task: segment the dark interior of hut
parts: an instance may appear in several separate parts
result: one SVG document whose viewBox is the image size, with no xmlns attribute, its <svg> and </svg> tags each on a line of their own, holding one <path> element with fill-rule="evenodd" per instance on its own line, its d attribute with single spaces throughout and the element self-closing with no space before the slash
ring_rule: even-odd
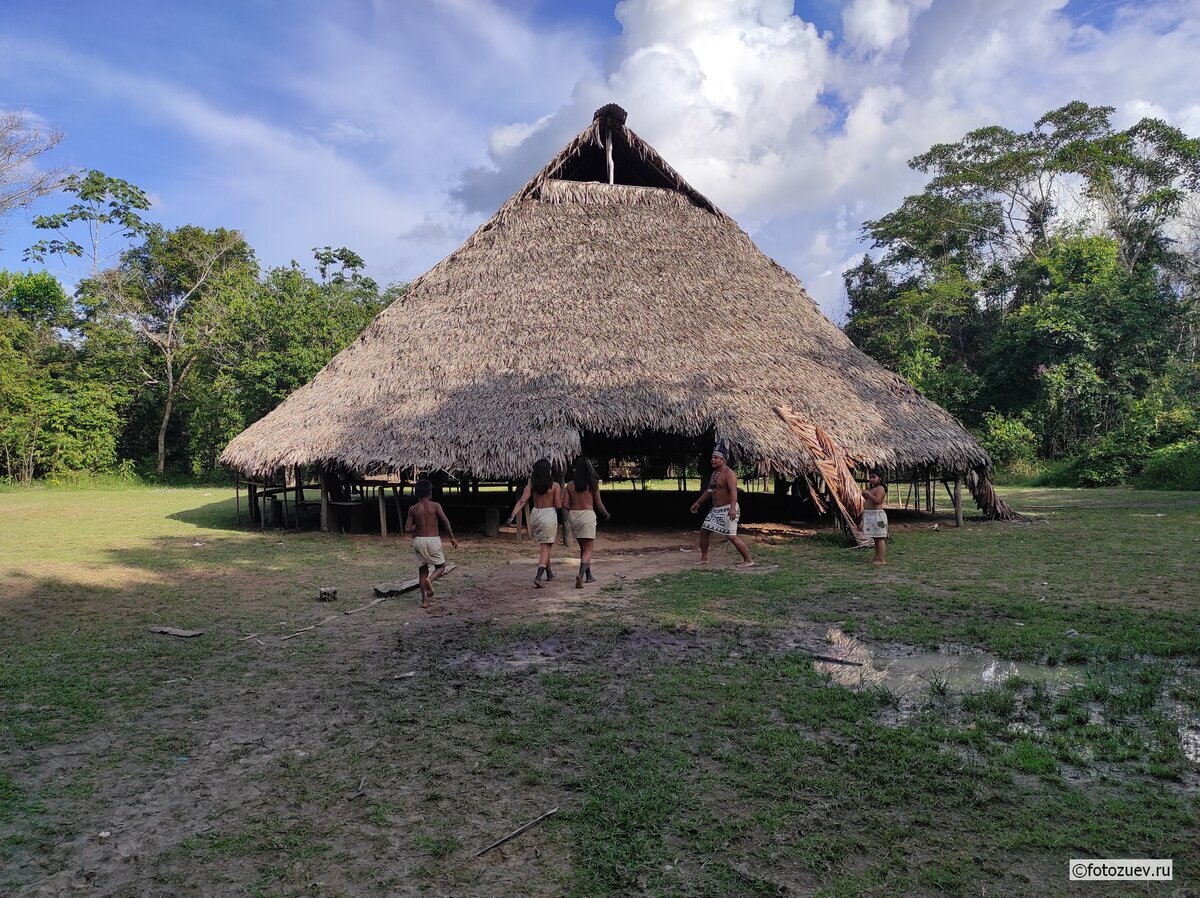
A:
<svg viewBox="0 0 1200 898">
<path fill-rule="evenodd" d="M 237 523 L 263 528 L 320 529 L 346 533 L 399 533 L 413 501 L 413 485 L 417 476 L 427 476 L 434 483 L 434 498 L 443 504 L 457 531 L 496 535 L 523 488 L 524 480 L 486 480 L 459 473 L 406 471 L 370 475 L 343 470 L 290 469 L 271 478 L 253 481 L 237 479 Z M 593 460 L 601 479 L 602 496 L 616 527 L 643 529 L 696 529 L 700 519 L 689 511 L 710 476 L 711 433 L 702 436 L 655 433 L 624 437 L 586 435 L 583 444 L 585 455 Z M 834 506 L 820 478 L 761 477 L 735 456 L 731 461 L 739 476 L 739 503 L 744 524 L 807 524 L 832 518 L 813 503 L 812 492 L 819 494 L 826 509 Z M 923 468 L 891 476 L 888 501 L 902 513 L 933 514 L 953 507 L 953 475 Z M 556 477 L 565 482 L 572 472 L 556 469 Z"/>
<path fill-rule="evenodd" d="M 624 141 L 613 137 L 613 155 L 614 183 L 620 185 L 665 188 L 673 188 L 674 184 L 660 171 L 637 156 Z M 608 183 L 607 155 L 603 146 L 587 145 L 577 155 L 566 161 L 555 176 L 563 180 L 588 181 Z"/>
<path fill-rule="evenodd" d="M 442 503 L 458 528 L 488 533 L 506 519 L 524 485 L 524 479 L 487 480 L 459 472 L 385 472 L 371 475 L 343 470 L 288 470 L 265 482 L 240 481 L 247 493 L 247 519 L 251 525 L 320 528 L 323 503 L 326 529 L 349 532 L 399 531 L 413 498 L 412 486 L 419 475 L 433 481 L 433 498 Z M 581 455 L 592 460 L 601 481 L 602 497 L 616 524 L 641 527 L 693 528 L 699 524 L 689 509 L 709 479 L 715 437 L 711 430 L 696 435 L 649 430 L 618 436 L 588 432 L 581 434 Z M 803 481 L 756 474 L 752 461 L 735 456 L 729 461 L 739 476 L 742 517 L 748 522 L 816 521 L 820 516 Z M 556 478 L 564 483 L 572 477 L 571 464 L 555 467 Z M 322 504 L 322 482 L 326 491 Z"/>
</svg>

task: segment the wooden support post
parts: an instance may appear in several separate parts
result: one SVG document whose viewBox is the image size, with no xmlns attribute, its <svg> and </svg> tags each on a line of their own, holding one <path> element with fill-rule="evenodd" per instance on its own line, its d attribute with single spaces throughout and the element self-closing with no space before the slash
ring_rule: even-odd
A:
<svg viewBox="0 0 1200 898">
<path fill-rule="evenodd" d="M 326 470 L 322 468 L 320 472 L 321 512 L 320 519 L 322 532 L 329 532 L 331 528 L 330 526 L 329 483 L 329 476 Z"/>
<path fill-rule="evenodd" d="M 240 526 L 240 480 L 235 476 L 235 508 L 237 525 Z"/>
<path fill-rule="evenodd" d="M 391 486 L 394 502 L 397 512 L 398 525 L 401 534 L 405 533 L 405 522 L 399 494 L 396 486 Z"/>
<path fill-rule="evenodd" d="M 385 493 L 385 487 L 379 486 L 377 489 L 377 498 L 380 522 L 381 538 L 387 538 L 387 521 Z"/>
<path fill-rule="evenodd" d="M 955 527 L 963 527 L 963 514 L 961 498 L 961 483 L 962 479 L 961 475 L 956 475 L 954 485 L 954 505 Z"/>
<path fill-rule="evenodd" d="M 282 508 L 283 516 L 283 529 L 287 530 L 289 526 L 288 505 L 288 497 L 287 499 L 288 489 L 287 470 L 286 467 L 282 470 L 282 481 L 283 487 L 281 491 Z"/>
<path fill-rule="evenodd" d="M 931 483 L 931 472 L 927 470 L 925 478 L 925 511 L 928 513 L 932 513 L 933 509 Z"/>
</svg>

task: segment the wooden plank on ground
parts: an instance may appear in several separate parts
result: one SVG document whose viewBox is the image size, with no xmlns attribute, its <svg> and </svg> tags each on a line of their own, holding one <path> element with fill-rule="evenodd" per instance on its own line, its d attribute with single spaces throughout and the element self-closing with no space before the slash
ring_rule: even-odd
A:
<svg viewBox="0 0 1200 898">
<path fill-rule="evenodd" d="M 373 587 L 374 594 L 380 598 L 398 595 L 418 587 L 420 579 L 414 578 L 409 580 L 378 584 Z M 444 572 L 448 573 L 456 569 L 457 565 L 449 562 L 444 568 Z"/>
<path fill-rule="evenodd" d="M 159 626 L 157 627 L 150 627 L 149 630 L 154 633 L 159 633 L 184 638 L 191 638 L 199 636 L 203 634 L 204 630 L 186 630 L 178 628 L 165 626 Z"/>
</svg>

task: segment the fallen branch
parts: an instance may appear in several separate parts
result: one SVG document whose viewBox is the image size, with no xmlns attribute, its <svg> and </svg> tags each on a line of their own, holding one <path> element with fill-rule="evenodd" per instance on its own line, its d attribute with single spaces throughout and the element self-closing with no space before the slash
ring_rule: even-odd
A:
<svg viewBox="0 0 1200 898">
<path fill-rule="evenodd" d="M 366 610 L 384 601 L 385 597 L 380 597 L 367 604 L 354 609 L 347 610 L 342 614 L 351 615 Z"/>
<path fill-rule="evenodd" d="M 537 824 L 558 812 L 559 808 L 556 807 L 523 825 L 507 835 L 476 853 L 476 857 L 480 857 L 503 844 Z"/>
<path fill-rule="evenodd" d="M 802 652 L 805 656 L 810 658 L 815 661 L 840 664 L 850 666 L 864 666 L 862 662 L 858 662 L 831 656 Z"/>
<path fill-rule="evenodd" d="M 306 632 L 315 629 L 316 624 L 297 631 L 287 636 L 281 637 L 279 641 L 284 641 L 289 640 Z"/>
<path fill-rule="evenodd" d="M 159 633 L 184 638 L 189 638 L 196 637 L 203 634 L 204 630 L 185 630 L 173 627 L 150 627 L 149 630 L 154 633 Z"/>
<path fill-rule="evenodd" d="M 250 634 L 241 638 L 237 641 L 247 641 L 258 638 L 262 634 L 257 633 L 253 634 Z"/>
</svg>

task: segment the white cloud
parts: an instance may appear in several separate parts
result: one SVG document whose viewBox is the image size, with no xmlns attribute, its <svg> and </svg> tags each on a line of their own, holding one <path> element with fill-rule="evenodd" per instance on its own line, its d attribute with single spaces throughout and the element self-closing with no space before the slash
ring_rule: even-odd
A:
<svg viewBox="0 0 1200 898">
<path fill-rule="evenodd" d="M 684 177 L 735 217 L 767 251 L 805 280 L 818 301 L 835 316 L 844 308 L 839 274 L 861 256 L 860 225 L 892 209 L 923 182 L 904 162 L 930 146 L 990 122 L 1024 130 L 1043 113 L 1074 99 L 1114 106 L 1120 128 L 1152 113 L 1197 134 L 1200 117 L 1193 67 L 1200 54 L 1200 13 L 1195 0 L 1122 1 L 1105 21 L 1072 22 L 1064 0 L 850 0 L 843 6 L 841 39 L 794 14 L 792 0 L 624 0 L 614 7 L 621 34 L 605 43 L 576 26 L 547 25 L 491 0 L 362 4 L 354 15 L 308 0 L 295 6 L 288 54 L 272 57 L 263 75 L 281 103 L 250 107 L 240 94 L 218 95 L 201 80 L 149 77 L 88 52 L 13 39 L 0 50 L 0 78 L 69 82 L 88 105 L 133 115 L 187 149 L 171 179 L 148 186 L 169 199 L 171 214 L 201 223 L 241 226 L 267 262 L 282 262 L 314 245 L 345 244 L 364 255 L 378 280 L 418 275 L 448 251 L 589 122 L 595 108 L 614 100 L 629 111 L 629 125 L 656 146 Z"/>
<path fill-rule="evenodd" d="M 886 50 L 906 36 L 912 15 L 928 8 L 933 0 L 852 0 L 843 11 L 844 36 L 847 42 L 858 48 L 876 51 Z"/>
<path fill-rule="evenodd" d="M 1196 132 L 1200 127 L 1200 108 L 1194 90 L 1193 60 L 1200 57 L 1200 19 L 1194 0 L 1121 4 L 1106 29 L 1072 23 L 1065 11 L 1066 0 L 853 0 L 843 9 L 843 42 L 818 31 L 779 0 L 623 0 L 615 10 L 623 29 L 604 76 L 580 81 L 570 102 L 550 116 L 539 115 L 524 146 L 511 143 L 520 126 L 505 125 L 502 153 L 493 152 L 490 165 L 471 168 L 457 197 L 470 205 L 497 202 L 589 120 L 592 109 L 613 99 L 629 110 L 629 126 L 649 140 L 696 187 L 737 218 L 763 246 L 802 278 L 825 309 L 836 316 L 845 307 L 839 273 L 861 257 L 860 222 L 886 213 L 924 182 L 905 162 L 937 141 L 955 140 L 967 131 L 994 122 L 1025 130 L 1043 113 L 1075 99 L 1116 106 L 1118 127 L 1152 114 Z"/>
</svg>

